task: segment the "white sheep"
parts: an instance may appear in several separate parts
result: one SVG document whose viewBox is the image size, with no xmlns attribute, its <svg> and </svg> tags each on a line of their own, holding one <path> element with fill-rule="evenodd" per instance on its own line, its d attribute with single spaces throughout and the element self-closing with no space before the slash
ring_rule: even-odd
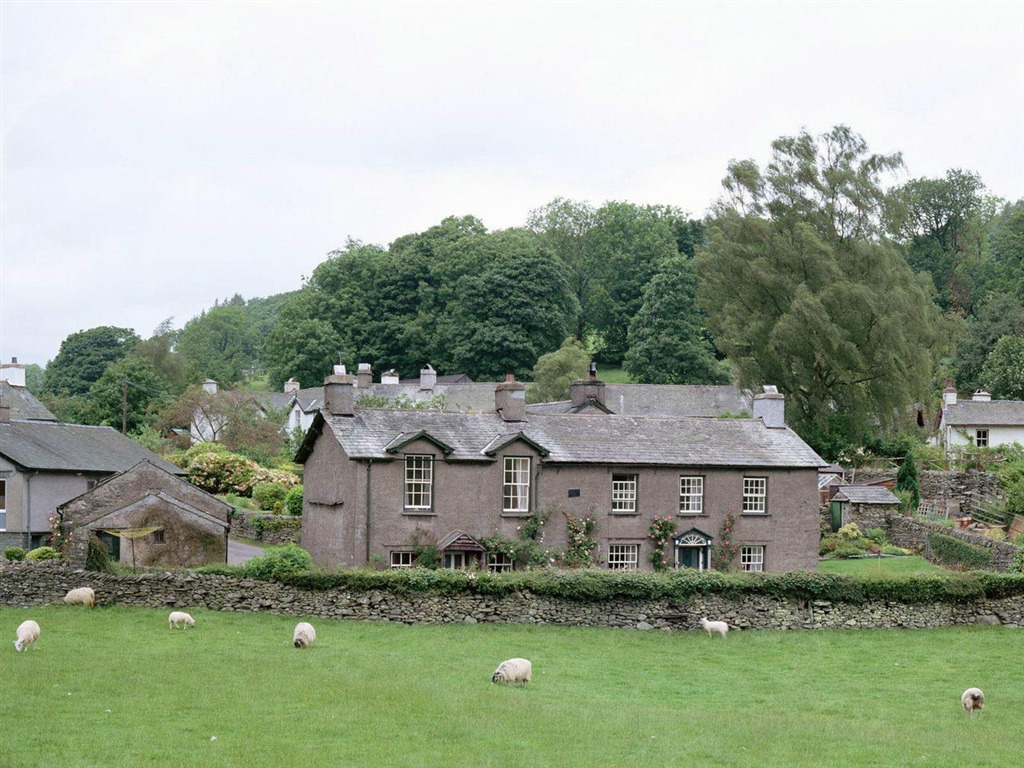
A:
<svg viewBox="0 0 1024 768">
<path fill-rule="evenodd" d="M 296 625 L 293 635 L 293 644 L 297 648 L 307 647 L 313 644 L 316 638 L 316 632 L 313 626 L 307 622 L 301 622 Z"/>
<path fill-rule="evenodd" d="M 961 697 L 961 703 L 969 717 L 973 717 L 975 711 L 981 711 L 984 704 L 984 694 L 980 689 L 972 687 L 964 691 Z"/>
<path fill-rule="evenodd" d="M 95 593 L 93 589 L 89 587 L 81 587 L 69 591 L 64 598 L 64 604 L 71 605 L 81 604 L 92 608 L 95 604 Z"/>
<path fill-rule="evenodd" d="M 17 629 L 16 633 L 17 639 L 13 642 L 18 653 L 28 646 L 34 644 L 39 637 L 40 633 L 40 628 L 37 622 L 33 620 L 25 620 Z"/>
<path fill-rule="evenodd" d="M 723 637 L 725 637 L 729 629 L 729 625 L 724 621 L 709 621 L 706 617 L 702 617 L 699 622 L 703 629 L 707 631 L 710 637 L 713 633 L 717 633 Z"/>
<path fill-rule="evenodd" d="M 492 675 L 491 681 L 494 683 L 500 682 L 529 684 L 531 680 L 532 674 L 532 665 L 529 660 L 522 658 L 513 658 L 504 661 L 498 666 Z"/>
<path fill-rule="evenodd" d="M 189 627 L 195 627 L 195 619 L 189 614 L 184 612 L 176 611 L 169 614 L 169 628 L 180 628 L 185 629 Z"/>
</svg>

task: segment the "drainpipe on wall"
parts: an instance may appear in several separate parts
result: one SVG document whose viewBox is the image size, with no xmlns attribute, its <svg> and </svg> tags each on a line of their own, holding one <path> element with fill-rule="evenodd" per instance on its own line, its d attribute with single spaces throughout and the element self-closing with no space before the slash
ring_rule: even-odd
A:
<svg viewBox="0 0 1024 768">
<path fill-rule="evenodd" d="M 367 464 L 366 477 L 366 508 L 365 531 L 365 561 L 364 565 L 369 565 L 371 552 L 370 541 L 371 513 L 372 492 L 371 481 L 372 459 L 369 459 Z"/>
<path fill-rule="evenodd" d="M 26 477 L 25 486 L 26 491 L 25 494 L 25 524 L 26 528 L 25 539 L 25 550 L 32 550 L 31 541 L 32 534 L 31 515 L 31 486 L 30 481 L 40 473 L 37 471 L 33 471 L 32 474 Z"/>
</svg>

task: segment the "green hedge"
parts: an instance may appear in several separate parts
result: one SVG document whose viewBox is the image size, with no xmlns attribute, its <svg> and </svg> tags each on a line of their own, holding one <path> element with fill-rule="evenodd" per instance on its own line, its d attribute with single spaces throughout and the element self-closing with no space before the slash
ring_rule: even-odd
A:
<svg viewBox="0 0 1024 768">
<path fill-rule="evenodd" d="M 575 571 L 552 571 L 544 570 L 504 573 L 434 570 L 414 568 L 385 571 L 362 569 L 332 572 L 310 571 L 277 576 L 279 582 L 302 589 L 319 590 L 339 589 L 356 591 L 381 590 L 404 595 L 417 594 L 502 596 L 524 591 L 540 596 L 587 602 L 617 599 L 685 599 L 698 595 L 763 595 L 787 599 L 859 603 L 882 600 L 908 603 L 952 602 L 983 597 L 999 598 L 1024 595 L 1024 575 L 980 572 L 960 574 L 866 579 L 837 574 L 802 572 L 782 574 L 753 574 L 683 571 L 668 573 L 618 573 L 586 569 Z"/>
<path fill-rule="evenodd" d="M 991 562 L 991 552 L 986 549 L 947 535 L 939 533 L 929 533 L 927 539 L 932 556 L 941 563 L 952 566 L 958 566 L 971 569 L 983 569 L 989 566 Z"/>
</svg>

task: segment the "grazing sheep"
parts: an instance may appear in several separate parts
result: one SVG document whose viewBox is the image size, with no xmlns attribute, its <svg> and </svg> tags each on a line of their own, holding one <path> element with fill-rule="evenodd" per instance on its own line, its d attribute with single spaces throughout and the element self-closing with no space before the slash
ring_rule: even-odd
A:
<svg viewBox="0 0 1024 768">
<path fill-rule="evenodd" d="M 532 673 L 532 665 L 529 660 L 522 658 L 513 658 L 502 662 L 496 669 L 492 675 L 492 683 L 502 682 L 527 684 L 531 681 Z"/>
<path fill-rule="evenodd" d="M 713 633 L 717 633 L 723 637 L 725 637 L 729 629 L 729 625 L 723 621 L 709 621 L 706 617 L 702 617 L 699 622 L 703 629 L 707 631 L 710 637 Z"/>
<path fill-rule="evenodd" d="M 972 687 L 964 691 L 961 697 L 961 702 L 967 714 L 972 718 L 975 711 L 981 711 L 984 704 L 984 694 L 980 689 Z"/>
<path fill-rule="evenodd" d="M 295 627 L 293 635 L 293 643 L 296 648 L 308 647 L 316 640 L 316 633 L 314 628 L 310 623 L 304 622 L 300 622 Z"/>
<path fill-rule="evenodd" d="M 69 591 L 64 598 L 65 604 L 70 605 L 82 604 L 91 607 L 95 606 L 95 593 L 93 589 L 89 587 L 81 587 Z"/>
<path fill-rule="evenodd" d="M 176 611 L 169 614 L 169 627 L 171 629 L 180 627 L 183 629 L 190 627 L 195 627 L 195 619 L 189 614 L 184 612 Z"/>
<path fill-rule="evenodd" d="M 38 623 L 33 620 L 27 620 L 17 627 L 16 637 L 18 638 L 13 642 L 18 653 L 28 646 L 34 644 L 39 637 L 40 633 L 40 629 Z"/>
</svg>

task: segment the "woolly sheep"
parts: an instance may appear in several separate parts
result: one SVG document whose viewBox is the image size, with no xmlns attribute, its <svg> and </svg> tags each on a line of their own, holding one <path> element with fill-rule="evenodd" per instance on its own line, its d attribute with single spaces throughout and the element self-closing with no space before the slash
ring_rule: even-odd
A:
<svg viewBox="0 0 1024 768">
<path fill-rule="evenodd" d="M 492 683 L 502 682 L 511 683 L 520 683 L 527 684 L 531 681 L 532 673 L 532 665 L 529 660 L 522 658 L 513 658 L 504 661 L 498 666 L 492 675 Z"/>
<path fill-rule="evenodd" d="M 28 646 L 35 643 L 40 634 L 40 629 L 38 623 L 33 620 L 25 620 L 17 629 L 16 634 L 17 638 L 14 642 L 16 651 L 20 652 Z"/>
<path fill-rule="evenodd" d="M 184 612 L 176 611 L 169 614 L 169 628 L 176 628 L 180 627 L 183 629 L 190 627 L 195 627 L 195 621 L 191 615 Z"/>
<path fill-rule="evenodd" d="M 713 633 L 717 633 L 723 637 L 725 637 L 729 629 L 729 625 L 723 621 L 709 621 L 706 617 L 702 617 L 699 622 L 703 629 L 707 631 L 710 637 Z"/>
<path fill-rule="evenodd" d="M 81 587 L 69 591 L 64 598 L 65 604 L 70 605 L 82 604 L 91 607 L 95 606 L 95 593 L 93 589 L 89 587 Z"/>
<path fill-rule="evenodd" d="M 314 628 L 309 622 L 300 622 L 295 627 L 293 635 L 293 643 L 296 648 L 300 648 L 309 646 L 316 640 L 316 633 Z"/>
<path fill-rule="evenodd" d="M 984 694 L 980 689 L 972 687 L 964 691 L 961 697 L 961 702 L 967 714 L 972 718 L 975 711 L 981 711 L 984 704 Z"/>
</svg>

